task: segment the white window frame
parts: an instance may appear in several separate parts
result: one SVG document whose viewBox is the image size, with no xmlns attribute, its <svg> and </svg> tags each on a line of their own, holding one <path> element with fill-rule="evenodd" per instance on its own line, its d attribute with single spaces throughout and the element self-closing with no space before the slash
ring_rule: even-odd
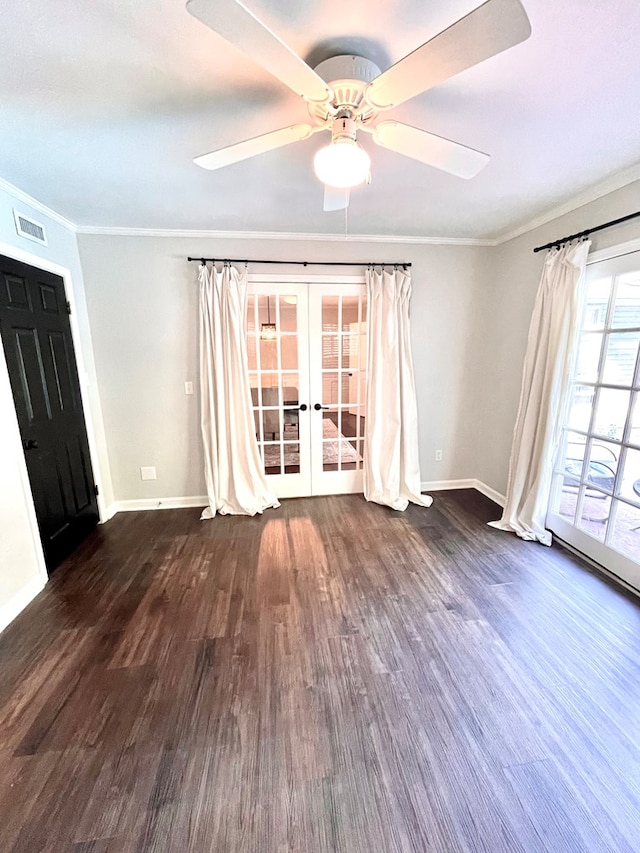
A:
<svg viewBox="0 0 640 853">
<path fill-rule="evenodd" d="M 629 437 L 634 406 L 640 394 L 640 347 L 638 353 L 631 387 L 600 381 L 605 350 L 602 345 L 596 381 L 584 381 L 579 384 L 596 389 L 587 431 L 568 426 L 566 415 L 563 424 L 563 439 L 560 444 L 558 456 L 554 462 L 554 478 L 549 504 L 550 508 L 557 505 L 565 476 L 564 464 L 566 436 L 571 433 L 583 436 L 585 440 L 585 449 L 579 483 L 579 490 L 574 519 L 580 518 L 586 489 L 586 473 L 589 463 L 591 443 L 595 440 L 608 440 L 593 433 L 599 395 L 602 388 L 630 391 L 629 405 L 622 437 L 613 442 L 621 447 L 611 493 L 589 482 L 589 489 L 611 498 L 611 509 L 604 541 L 599 540 L 555 512 L 549 510 L 546 525 L 562 540 L 597 563 L 632 587 L 640 590 L 640 564 L 615 549 L 610 543 L 619 501 L 640 510 L 640 497 L 637 502 L 617 493 L 624 470 L 625 457 L 628 449 L 640 450 L 640 442 L 630 442 Z M 588 258 L 587 267 L 608 260 L 614 261 L 627 255 L 638 254 L 638 268 L 640 268 L 640 239 L 592 253 Z M 609 333 L 640 331 L 640 327 L 611 327 L 613 301 L 609 300 L 607 307 L 607 315 L 601 331 L 604 336 Z M 568 414 L 569 394 L 566 404 Z"/>
</svg>

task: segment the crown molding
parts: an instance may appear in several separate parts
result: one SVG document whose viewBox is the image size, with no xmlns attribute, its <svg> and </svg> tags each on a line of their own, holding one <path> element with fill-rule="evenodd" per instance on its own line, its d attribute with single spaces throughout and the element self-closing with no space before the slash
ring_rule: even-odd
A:
<svg viewBox="0 0 640 853">
<path fill-rule="evenodd" d="M 512 240 L 640 179 L 640 163 L 602 181 L 581 193 L 514 228 L 487 238 L 359 234 L 319 234 L 315 233 L 228 231 L 197 229 L 164 229 L 109 226 L 77 225 L 0 176 L 0 188 L 17 201 L 27 205 L 75 234 L 90 235 L 138 237 L 171 237 L 197 239 L 296 241 L 393 244 L 486 247 L 496 247 Z"/>
<path fill-rule="evenodd" d="M 583 206 L 599 199 L 636 181 L 640 180 L 640 163 L 594 185 L 563 203 L 550 208 L 545 212 L 513 229 L 501 233 L 492 240 L 487 241 L 487 245 L 498 246 L 576 210 Z"/>
<path fill-rule="evenodd" d="M 350 235 L 289 232 L 259 232 L 225 231 L 189 229 L 160 229 L 95 226 L 79 226 L 75 229 L 79 235 L 123 236 L 132 237 L 166 237 L 200 239 L 287 241 L 337 242 L 348 243 L 369 243 L 433 245 L 489 246 L 494 244 L 489 239 L 478 238 L 381 235 L 354 234 Z"/>
<path fill-rule="evenodd" d="M 598 250 L 589 254 L 587 261 L 587 265 L 589 265 L 603 261 L 612 259 L 632 253 L 640 252 L 640 237 L 636 239 L 612 246 L 605 249 Z"/>
<path fill-rule="evenodd" d="M 0 176 L 0 188 L 17 201 L 25 204 L 54 221 L 73 233 L 76 233 L 78 229 L 75 223 L 72 222 L 19 188 L 4 179 Z"/>
</svg>

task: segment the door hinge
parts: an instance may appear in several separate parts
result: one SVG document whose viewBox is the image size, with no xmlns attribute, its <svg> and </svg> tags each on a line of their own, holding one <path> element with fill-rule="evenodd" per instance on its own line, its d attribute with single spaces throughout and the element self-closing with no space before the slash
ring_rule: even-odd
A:
<svg viewBox="0 0 640 853">
<path fill-rule="evenodd" d="M 67 300 L 65 303 L 68 315 L 71 315 L 72 313 L 71 305 L 69 301 Z"/>
<path fill-rule="evenodd" d="M 95 496 L 98 496 L 99 494 L 99 486 L 96 484 L 94 484 L 94 492 Z"/>
</svg>

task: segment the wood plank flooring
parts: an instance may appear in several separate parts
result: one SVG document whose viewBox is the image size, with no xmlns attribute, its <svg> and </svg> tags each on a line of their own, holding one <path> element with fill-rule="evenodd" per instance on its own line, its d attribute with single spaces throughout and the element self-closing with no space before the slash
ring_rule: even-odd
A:
<svg viewBox="0 0 640 853">
<path fill-rule="evenodd" d="M 637 602 L 561 550 L 520 541 L 483 523 L 499 514 L 495 506 L 474 491 L 436 493 L 433 507 L 394 513 L 355 496 L 291 500 L 257 518 L 222 518 L 200 523 L 197 509 L 121 514 L 97 530 L 57 572 L 44 592 L 0 637 L 0 852 L 5 853 L 334 853 L 459 853 L 630 852 L 640 851 L 640 608 Z"/>
</svg>

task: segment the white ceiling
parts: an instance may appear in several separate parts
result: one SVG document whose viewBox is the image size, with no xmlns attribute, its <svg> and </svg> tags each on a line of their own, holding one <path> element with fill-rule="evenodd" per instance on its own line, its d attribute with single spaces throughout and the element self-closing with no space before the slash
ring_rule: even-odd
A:
<svg viewBox="0 0 640 853">
<path fill-rule="evenodd" d="M 490 165 L 470 182 L 456 178 L 360 140 L 372 155 L 372 184 L 353 191 L 349 212 L 322 212 L 322 188 L 312 173 L 312 153 L 329 139 L 320 136 L 211 173 L 192 164 L 193 155 L 309 118 L 303 101 L 187 13 L 181 0 L 0 0 L 3 40 L 0 56 L 0 176 L 80 226 L 317 233 L 356 234 L 425 237 L 492 238 L 639 162 L 640 141 L 640 2 L 631 0 L 523 0 L 532 25 L 531 39 L 411 100 L 388 115 L 492 154 Z M 387 67 L 476 6 L 479 0 L 244 0 L 247 5 L 301 56 L 313 63 L 336 53 L 358 52 Z"/>
</svg>

